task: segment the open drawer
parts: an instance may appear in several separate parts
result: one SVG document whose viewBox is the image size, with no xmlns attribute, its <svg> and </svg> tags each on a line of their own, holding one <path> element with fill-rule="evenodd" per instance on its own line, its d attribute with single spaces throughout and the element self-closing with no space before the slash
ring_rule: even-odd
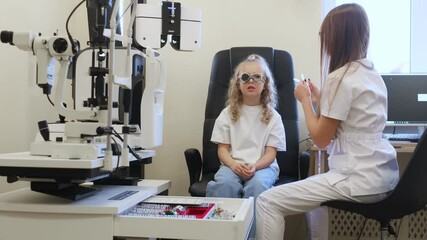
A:
<svg viewBox="0 0 427 240">
<path fill-rule="evenodd" d="M 183 197 L 175 197 L 181 199 L 196 200 L 200 199 L 204 203 L 213 204 L 227 212 L 232 214 L 230 219 L 218 219 L 208 216 L 202 219 L 194 218 L 184 218 L 164 215 L 160 216 L 140 214 L 142 216 L 134 215 L 129 215 L 127 211 L 114 216 L 114 236 L 119 237 L 147 237 L 185 239 L 210 239 L 214 240 L 223 239 L 231 240 L 246 239 L 253 222 L 254 216 L 254 202 L 253 198 L 245 199 L 223 198 L 205 198 Z M 173 200 L 173 196 L 166 197 Z"/>
</svg>

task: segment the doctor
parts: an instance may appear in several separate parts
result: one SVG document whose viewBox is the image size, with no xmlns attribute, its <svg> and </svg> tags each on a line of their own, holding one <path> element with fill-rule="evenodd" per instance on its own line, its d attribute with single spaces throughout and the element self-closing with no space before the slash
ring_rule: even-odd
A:
<svg viewBox="0 0 427 240">
<path fill-rule="evenodd" d="M 321 91 L 312 81 L 302 81 L 295 87 L 295 96 L 302 105 L 309 133 L 314 143 L 321 148 L 328 146 L 330 172 L 313 176 L 301 181 L 279 186 L 266 191 L 258 197 L 256 209 L 257 239 L 283 239 L 285 216 L 311 211 L 306 214 L 312 239 L 328 239 L 328 219 L 326 207 L 320 207 L 320 203 L 331 200 L 343 200 L 359 202 L 375 202 L 385 198 L 398 182 L 399 174 L 395 150 L 387 140 L 382 138 L 382 132 L 385 126 L 387 113 L 387 91 L 383 81 L 370 60 L 366 58 L 369 40 L 369 25 L 367 16 L 363 8 L 356 4 L 343 4 L 331 10 L 322 23 L 320 32 L 323 85 Z M 315 106 L 319 109 L 320 113 L 315 112 Z"/>
</svg>

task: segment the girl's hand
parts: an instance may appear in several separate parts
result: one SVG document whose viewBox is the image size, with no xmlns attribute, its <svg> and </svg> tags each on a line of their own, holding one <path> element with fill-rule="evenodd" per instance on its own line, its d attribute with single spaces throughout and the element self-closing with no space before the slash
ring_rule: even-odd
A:
<svg viewBox="0 0 427 240">
<path fill-rule="evenodd" d="M 230 168 L 231 168 L 232 171 L 238 175 L 242 177 L 244 176 L 243 173 L 245 169 L 245 164 L 239 161 L 235 161 Z"/>
<path fill-rule="evenodd" d="M 256 168 L 254 164 L 245 164 L 244 167 L 244 169 L 242 173 L 242 177 L 246 180 L 247 180 L 254 176 L 256 171 Z"/>
</svg>

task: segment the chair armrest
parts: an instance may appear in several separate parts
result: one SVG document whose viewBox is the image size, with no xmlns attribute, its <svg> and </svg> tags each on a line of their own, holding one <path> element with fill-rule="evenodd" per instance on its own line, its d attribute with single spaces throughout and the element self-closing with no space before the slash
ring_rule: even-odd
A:
<svg viewBox="0 0 427 240">
<path fill-rule="evenodd" d="M 300 151 L 299 160 L 299 178 L 300 180 L 303 179 L 307 178 L 309 170 L 310 164 L 310 156 L 309 152 L 305 151 L 301 152 Z"/>
<path fill-rule="evenodd" d="M 197 149 L 193 148 L 191 148 L 184 151 L 184 153 L 188 169 L 190 182 L 190 187 L 196 182 L 200 181 L 200 177 L 202 168 L 202 159 L 200 153 Z"/>
</svg>

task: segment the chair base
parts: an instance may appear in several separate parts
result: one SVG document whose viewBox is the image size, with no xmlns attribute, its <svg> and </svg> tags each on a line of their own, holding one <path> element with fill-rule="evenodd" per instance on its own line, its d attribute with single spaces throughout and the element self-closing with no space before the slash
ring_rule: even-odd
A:
<svg viewBox="0 0 427 240">
<path fill-rule="evenodd" d="M 382 224 L 381 229 L 381 240 L 388 240 L 391 234 L 392 235 L 395 237 L 397 237 L 396 233 L 391 225 L 388 222 L 384 224 L 382 222 L 381 226 Z"/>
</svg>

